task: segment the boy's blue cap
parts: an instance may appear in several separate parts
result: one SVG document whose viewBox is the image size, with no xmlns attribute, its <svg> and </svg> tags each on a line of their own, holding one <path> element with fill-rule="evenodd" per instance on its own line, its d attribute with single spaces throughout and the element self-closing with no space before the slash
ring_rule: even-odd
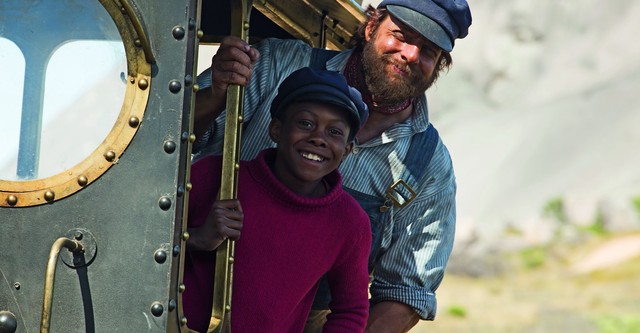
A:
<svg viewBox="0 0 640 333">
<path fill-rule="evenodd" d="M 467 37 L 469 27 L 472 21 L 471 13 L 468 5 L 465 0 L 384 0 L 378 6 L 378 8 L 386 7 L 387 11 L 405 24 L 412 28 L 447 52 L 451 52 L 453 48 L 455 39 Z"/>
<path fill-rule="evenodd" d="M 333 104 L 347 110 L 349 115 L 349 121 L 353 132 L 357 132 L 364 124 L 368 116 L 368 109 L 361 96 L 360 92 L 356 89 L 348 85 L 344 76 L 338 72 L 325 70 L 316 70 L 308 67 L 304 67 L 293 72 L 281 83 L 278 89 L 278 94 L 272 102 L 270 111 L 272 119 L 290 104 L 294 102 L 310 101 Z"/>
</svg>

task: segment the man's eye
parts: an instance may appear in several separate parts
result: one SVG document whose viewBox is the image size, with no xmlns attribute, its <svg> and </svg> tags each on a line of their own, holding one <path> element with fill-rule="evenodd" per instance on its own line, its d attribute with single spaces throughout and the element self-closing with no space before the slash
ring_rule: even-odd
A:
<svg viewBox="0 0 640 333">
<path fill-rule="evenodd" d="M 310 121 L 306 120 L 302 120 L 298 121 L 298 124 L 303 127 L 311 127 L 313 125 Z"/>
<path fill-rule="evenodd" d="M 395 31 L 393 35 L 399 41 L 404 42 L 405 40 L 406 39 L 404 34 L 400 31 Z"/>
</svg>

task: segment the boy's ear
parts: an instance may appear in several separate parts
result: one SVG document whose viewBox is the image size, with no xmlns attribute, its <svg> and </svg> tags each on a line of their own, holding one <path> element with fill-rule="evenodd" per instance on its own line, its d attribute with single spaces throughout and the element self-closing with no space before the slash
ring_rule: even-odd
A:
<svg viewBox="0 0 640 333">
<path fill-rule="evenodd" d="M 273 118 L 270 123 L 269 126 L 269 135 L 272 141 L 276 143 L 278 143 L 280 138 L 281 127 L 282 127 L 281 121 L 275 118 Z"/>
<path fill-rule="evenodd" d="M 351 152 L 353 148 L 354 143 L 351 140 L 345 147 L 345 151 L 344 155 L 343 155 L 341 160 L 344 161 L 344 160 Z"/>
</svg>

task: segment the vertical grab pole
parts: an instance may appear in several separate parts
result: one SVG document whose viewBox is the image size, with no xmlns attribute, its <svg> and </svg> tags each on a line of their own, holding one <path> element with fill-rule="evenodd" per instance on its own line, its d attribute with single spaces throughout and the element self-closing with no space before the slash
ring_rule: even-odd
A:
<svg viewBox="0 0 640 333">
<path fill-rule="evenodd" d="M 232 85 L 228 87 L 226 106 L 226 117 L 223 150 L 222 172 L 220 192 L 220 199 L 235 199 L 237 195 L 238 172 L 239 168 L 240 145 L 243 115 L 244 86 Z M 219 246 L 216 252 L 216 257 L 212 312 L 210 322 L 207 333 L 220 333 L 225 325 L 230 325 L 231 309 L 231 300 L 234 253 L 234 241 L 229 239 Z M 231 0 L 231 34 L 247 41 L 252 0 Z M 225 324 L 225 320 L 230 321 Z"/>
</svg>

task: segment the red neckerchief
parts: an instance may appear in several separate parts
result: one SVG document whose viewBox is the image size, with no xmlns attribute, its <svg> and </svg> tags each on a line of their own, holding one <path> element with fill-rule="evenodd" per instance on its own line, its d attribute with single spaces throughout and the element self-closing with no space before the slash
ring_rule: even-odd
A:
<svg viewBox="0 0 640 333">
<path fill-rule="evenodd" d="M 394 114 L 403 111 L 413 103 L 413 98 L 410 98 L 398 104 L 392 105 L 379 105 L 374 99 L 374 97 L 367 87 L 366 80 L 364 74 L 364 70 L 362 66 L 362 54 L 359 52 L 354 52 L 349 58 L 346 65 L 344 73 L 348 83 L 360 91 L 364 101 L 368 106 L 370 112 L 374 111 L 386 114 Z"/>
</svg>

